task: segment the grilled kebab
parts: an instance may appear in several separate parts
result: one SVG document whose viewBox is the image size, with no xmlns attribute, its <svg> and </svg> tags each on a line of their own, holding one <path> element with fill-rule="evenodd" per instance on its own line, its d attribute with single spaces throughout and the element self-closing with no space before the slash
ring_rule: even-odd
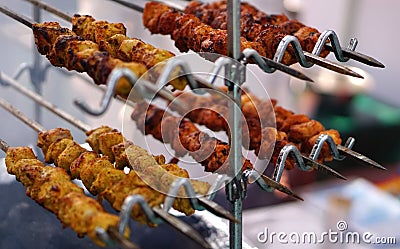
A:
<svg viewBox="0 0 400 249">
<path fill-rule="evenodd" d="M 27 187 L 26 194 L 31 198 L 48 210 L 55 214 L 65 227 L 69 226 L 80 236 L 88 235 L 95 243 L 101 246 L 105 246 L 103 242 L 96 236 L 96 228 L 102 228 L 106 231 L 111 227 L 116 227 L 119 221 L 118 216 L 105 212 L 101 205 L 93 199 L 85 195 L 83 189 L 71 182 L 71 178 L 64 169 L 44 165 L 41 161 L 37 160 L 31 148 L 27 147 L 11 147 L 7 149 L 5 161 L 8 173 L 15 175 L 17 180 Z M 124 235 L 129 237 L 129 228 Z"/>
<path fill-rule="evenodd" d="M 157 64 L 165 61 L 175 56 L 172 52 L 155 47 L 150 44 L 146 43 L 139 39 L 126 37 L 126 29 L 122 23 L 108 23 L 107 21 L 99 20 L 95 20 L 92 16 L 75 14 L 72 19 L 72 31 L 83 38 L 90 41 L 94 42 L 99 45 L 99 50 L 108 52 L 113 57 L 126 62 L 134 62 L 143 63 L 149 70 Z M 176 89 L 181 90 L 187 85 L 186 80 L 182 78 L 177 78 L 168 83 Z M 155 70 L 153 78 L 157 78 L 163 68 L 159 67 L 154 69 Z"/>
<path fill-rule="evenodd" d="M 187 171 L 180 168 L 174 164 L 165 164 L 165 160 L 161 157 L 154 157 L 150 155 L 143 149 L 129 143 L 124 143 L 121 133 L 109 127 L 104 126 L 88 132 L 88 143 L 94 148 L 92 152 L 83 149 L 80 145 L 73 141 L 69 132 L 64 129 L 58 128 L 40 133 L 38 137 L 38 146 L 42 148 L 47 163 L 54 163 L 56 166 L 65 168 L 70 173 L 73 178 L 81 179 L 86 188 L 94 195 L 99 195 L 100 198 L 104 198 L 111 203 L 116 210 L 120 211 L 124 200 L 128 195 L 134 194 L 138 194 L 142 195 L 151 207 L 160 206 L 163 202 L 170 185 L 178 177 L 182 177 L 189 178 Z M 173 205 L 175 209 L 189 215 L 195 212 L 187 198 L 177 198 Z M 132 218 L 142 223 L 147 223 L 152 226 L 155 225 L 148 222 L 146 217 L 137 204 L 131 214 Z M 208 183 L 192 180 L 190 180 L 196 192 L 205 195 L 210 187 Z M 121 170 L 128 160 L 132 161 L 134 166 L 133 170 L 126 174 Z M 117 161 L 118 168 L 114 168 L 112 162 Z M 181 190 L 180 197 L 184 196 Z M 121 148 L 126 146 L 126 150 Z M 103 156 L 98 155 L 103 152 Z M 152 188 L 156 186 L 156 190 Z"/>
<path fill-rule="evenodd" d="M 133 62 L 125 62 L 114 58 L 106 52 L 99 50 L 99 46 L 95 43 L 78 36 L 73 32 L 67 28 L 63 28 L 56 22 L 46 22 L 41 24 L 37 23 L 32 27 L 36 45 L 40 54 L 45 55 L 54 66 L 67 68 L 69 70 L 74 70 L 78 72 L 85 72 L 93 79 L 96 84 L 106 84 L 109 75 L 114 68 L 127 68 L 133 72 L 138 78 L 148 70 L 144 64 Z M 124 78 L 118 82 L 116 89 L 116 93 L 124 97 L 128 96 L 132 85 Z"/>
<path fill-rule="evenodd" d="M 312 52 L 314 47 L 318 40 L 321 33 L 316 29 L 305 25 L 297 20 L 290 20 L 285 14 L 275 15 L 269 15 L 259 10 L 254 6 L 245 2 L 241 2 L 241 17 L 240 21 L 241 25 L 241 34 L 250 41 L 258 41 L 268 48 L 267 51 L 271 53 L 266 56 L 272 58 L 281 39 L 286 35 L 294 35 L 299 41 L 303 50 L 308 52 Z M 227 1 L 220 1 L 209 3 L 202 3 L 198 1 L 191 1 L 184 10 L 184 13 L 188 14 L 192 14 L 196 16 L 203 22 L 216 29 L 227 29 Z M 330 52 L 324 49 L 320 55 L 320 56 L 325 57 Z"/>
<path fill-rule="evenodd" d="M 195 15 L 182 13 L 164 4 L 156 2 L 148 2 L 145 6 L 143 14 L 143 25 L 149 29 L 152 34 L 169 34 L 175 42 L 175 46 L 181 51 L 185 52 L 190 49 L 196 52 L 212 52 L 227 55 L 228 48 L 227 44 L 228 40 L 227 37 L 228 33 L 222 24 L 215 28 L 203 22 L 203 19 L 211 23 L 207 16 L 201 16 L 202 20 Z M 251 14 L 247 14 L 245 17 L 241 18 L 242 26 L 242 31 L 247 31 L 242 33 L 241 42 L 241 49 L 250 48 L 254 49 L 261 55 L 272 59 L 279 44 L 282 38 L 288 34 L 284 32 L 279 27 L 272 25 L 262 25 L 256 22 Z M 289 65 L 297 62 L 293 48 L 290 45 L 283 58 L 282 62 Z M 316 37 L 312 31 L 308 32 L 308 36 L 305 37 L 306 31 L 302 31 L 304 34 L 298 36 L 307 47 L 302 49 L 310 50 L 309 39 L 314 41 Z M 322 56 L 327 54 L 325 52 Z"/>
<path fill-rule="evenodd" d="M 211 137 L 197 128 L 194 123 L 187 119 L 183 119 L 173 116 L 167 112 L 154 106 L 143 102 L 138 104 L 131 116 L 136 123 L 139 130 L 144 134 L 150 134 L 156 139 L 171 146 L 174 150 L 177 157 L 181 157 L 188 153 L 192 157 L 198 162 L 205 167 L 205 171 L 209 172 L 228 173 L 228 158 L 230 150 L 230 145 L 218 139 Z M 250 169 L 254 167 L 249 160 L 242 158 L 242 170 Z"/>
<path fill-rule="evenodd" d="M 276 100 L 261 100 L 251 94 L 243 93 L 242 98 L 243 127 L 247 127 L 247 129 L 243 129 L 243 145 L 250 150 L 255 150 L 256 155 L 261 159 L 265 159 L 271 149 L 273 149 L 272 159 L 272 163 L 276 163 L 280 151 L 286 144 L 294 144 L 305 156 L 310 153 L 315 142 L 321 134 L 329 134 L 337 145 L 342 143 L 339 132 L 333 129 L 325 130 L 324 126 L 319 122 L 311 119 L 303 114 L 296 114 L 278 105 Z M 217 96 L 200 96 L 189 93 L 178 93 L 176 94 L 183 103 L 188 103 L 193 107 L 193 111 L 186 114 L 186 117 L 194 122 L 205 126 L 214 131 L 228 131 L 227 119 L 228 115 L 226 98 L 220 98 Z M 318 159 L 320 162 L 333 160 L 328 145 L 325 144 Z M 293 168 L 293 161 L 288 160 L 286 166 L 288 169 Z"/>
</svg>

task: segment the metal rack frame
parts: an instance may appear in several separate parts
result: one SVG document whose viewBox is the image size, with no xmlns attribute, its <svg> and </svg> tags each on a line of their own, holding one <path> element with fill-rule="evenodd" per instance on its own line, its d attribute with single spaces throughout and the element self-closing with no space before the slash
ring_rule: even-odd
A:
<svg viewBox="0 0 400 249">
<path fill-rule="evenodd" d="M 267 65 L 255 50 L 246 50 L 241 53 L 240 44 L 240 0 L 228 0 L 228 54 L 234 61 L 222 57 L 215 62 L 214 72 L 218 72 L 223 66 L 225 70 L 225 83 L 228 87 L 228 95 L 233 101 L 228 106 L 229 114 L 228 123 L 231 131 L 229 140 L 230 144 L 229 163 L 229 177 L 233 179 L 226 184 L 228 178 L 221 176 L 212 188 L 215 190 L 225 184 L 226 195 L 231 205 L 231 213 L 238 222 L 229 221 L 229 244 L 232 249 L 242 248 L 242 202 L 246 195 L 246 187 L 247 183 L 257 182 L 260 187 L 266 191 L 274 191 L 271 185 L 256 171 L 241 171 L 242 163 L 242 146 L 241 105 L 241 86 L 247 77 L 245 73 L 247 61 L 251 58 L 255 60 L 262 70 L 272 74 L 275 70 Z M 174 96 L 162 88 L 167 83 L 169 74 L 178 67 L 187 75 L 191 74 L 185 62 L 172 59 L 157 82 L 156 86 L 149 84 L 139 87 L 140 91 L 144 97 L 151 96 L 156 93 L 163 98 L 169 101 L 174 100 Z M 82 109 L 92 115 L 102 115 L 107 109 L 110 101 L 114 94 L 114 89 L 117 82 L 121 77 L 127 77 L 132 86 L 138 81 L 128 70 L 113 70 L 105 95 L 102 100 L 100 109 L 95 110 L 82 101 L 77 101 L 76 104 Z M 141 206 L 147 217 L 156 224 L 161 222 L 141 196 L 129 196 L 125 201 L 120 216 L 120 221 L 118 229 L 121 234 L 125 231 L 133 205 L 137 203 Z M 44 72 L 48 69 L 49 65 L 42 67 L 39 54 L 35 53 L 33 67 L 22 63 L 12 79 L 17 79 L 25 69 L 30 69 L 32 83 L 37 93 L 41 93 L 41 84 L 44 80 Z M 327 135 L 321 135 L 315 144 L 309 158 L 313 160 L 317 159 L 323 145 L 327 143 L 336 161 L 345 158 L 339 154 L 338 148 L 351 149 L 355 140 L 350 137 L 344 146 L 336 146 L 331 137 Z M 302 170 L 311 169 L 305 165 L 297 148 L 293 146 L 285 146 L 279 155 L 280 159 L 273 176 L 273 180 L 279 182 L 284 168 L 285 162 L 289 154 L 293 153 L 294 157 Z M 325 31 L 320 37 L 319 41 L 314 48 L 313 54 L 318 55 L 321 51 L 327 39 L 330 39 L 337 60 L 343 62 L 349 59 L 343 55 L 336 34 L 332 31 Z M 306 60 L 298 48 L 298 40 L 288 35 L 280 44 L 274 60 L 278 62 L 282 59 L 283 54 L 289 44 L 293 44 L 300 63 L 303 67 L 309 67 L 313 64 Z M 194 192 L 190 182 L 178 179 L 173 184 L 170 190 L 171 194 L 175 193 L 183 186 L 195 209 L 202 210 L 201 206 L 196 201 Z M 169 196 L 164 202 L 164 210 L 169 211 L 175 198 Z M 110 246 L 113 240 L 104 231 L 98 230 L 99 236 L 105 240 Z M 40 21 L 40 7 L 34 6 L 34 21 Z M 350 40 L 349 50 L 354 51 L 358 41 Z M 189 76 L 188 81 L 193 90 L 199 87 Z M 40 107 L 36 105 L 35 119 L 40 121 Z M 215 191 L 209 193 L 208 199 L 212 200 Z M 210 79 L 210 85 L 214 80 Z"/>
<path fill-rule="evenodd" d="M 241 200 L 245 197 L 247 184 L 255 182 L 264 190 L 269 192 L 280 188 L 270 181 L 254 170 L 249 170 L 239 173 L 231 180 L 232 175 L 228 176 L 221 175 L 211 188 L 207 196 L 210 201 L 214 198 L 216 190 L 225 185 L 226 187 L 227 196 L 231 202 L 233 211 L 231 211 L 235 219 L 241 219 Z M 72 123 L 82 130 L 88 129 L 88 126 L 67 115 L 50 103 L 40 99 L 37 94 L 30 93 L 9 76 L 2 74 L 2 82 L 5 86 L 9 85 L 31 98 L 48 109 Z M 177 179 L 171 186 L 169 193 L 169 197 L 164 201 L 164 211 L 168 211 L 174 201 L 174 194 L 183 186 L 188 197 L 191 198 L 193 207 L 198 210 L 205 209 L 195 200 L 199 197 L 194 193 L 193 188 L 190 183 L 184 179 Z M 121 218 L 119 228 L 120 232 L 124 231 L 127 225 L 127 217 L 129 217 L 130 209 L 135 203 L 139 203 L 148 218 L 157 224 L 160 223 L 160 219 L 156 217 L 154 213 L 150 208 L 147 203 L 144 202 L 140 196 L 136 196 L 127 198 L 125 207 L 121 213 Z M 294 157 L 303 170 L 310 170 L 304 164 L 300 154 L 296 147 L 285 148 L 281 151 L 280 158 L 280 163 L 276 168 L 272 180 L 279 182 L 289 153 L 293 153 L 298 156 Z M 231 222 L 230 233 L 230 245 L 241 247 L 241 231 L 242 228 L 240 222 Z M 118 69 L 113 72 L 113 77 L 110 77 L 105 96 L 112 96 L 116 82 L 118 81 L 120 77 L 130 75 L 132 72 L 122 69 Z M 113 243 L 111 238 L 103 231 L 99 230 L 99 237 L 105 239 L 105 242 L 111 245 Z M 147 93 L 146 87 L 142 87 L 142 95 L 152 100 L 156 90 L 151 88 L 152 94 Z M 44 129 L 39 125 L 26 119 L 23 121 L 38 131 Z M 241 143 L 237 143 L 240 151 L 237 155 L 238 159 L 237 164 L 241 170 Z M 170 67 L 164 72 L 167 76 L 175 71 L 176 67 Z M 328 138 L 322 139 L 316 143 L 315 147 L 321 147 L 326 140 L 330 140 Z M 169 100 L 168 93 L 160 96 Z M 317 158 L 320 150 L 316 149 L 314 154 Z M 172 63 L 178 67 L 182 63 Z M 330 148 L 335 149 L 334 143 Z M 135 77 L 126 77 L 131 80 Z M 168 82 L 161 83 L 160 87 Z M 230 171 L 231 174 L 238 171 Z M 155 86 L 150 83 L 144 83 L 145 85 L 149 84 Z M 240 233 L 240 234 L 234 234 L 235 231 Z M 217 68 L 219 63 L 215 63 Z M 233 106 L 234 110 L 238 107 Z M 135 85 L 135 82 L 130 83 Z"/>
</svg>

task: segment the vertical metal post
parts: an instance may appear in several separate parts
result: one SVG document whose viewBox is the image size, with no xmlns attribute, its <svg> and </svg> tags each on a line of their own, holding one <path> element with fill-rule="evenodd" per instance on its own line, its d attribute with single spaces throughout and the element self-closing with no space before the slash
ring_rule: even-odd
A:
<svg viewBox="0 0 400 249">
<path fill-rule="evenodd" d="M 241 52 L 240 43 L 240 0 L 228 0 L 227 5 L 228 17 L 227 15 L 228 27 L 228 56 L 236 60 L 238 60 Z"/>
<path fill-rule="evenodd" d="M 41 59 L 39 54 L 35 49 L 33 52 L 33 64 L 30 70 L 31 81 L 33 85 L 35 92 L 41 95 L 42 93 L 41 82 L 42 84 L 42 74 Z M 39 104 L 35 103 L 34 106 L 34 120 L 40 123 L 41 119 L 41 108 Z M 39 7 L 35 6 L 33 6 L 33 18 L 35 22 L 40 22 L 41 20 L 41 11 Z"/>
<path fill-rule="evenodd" d="M 229 110 L 228 119 L 230 131 L 230 150 L 229 159 L 230 173 L 233 179 L 226 187 L 227 197 L 230 202 L 231 212 L 239 223 L 230 222 L 229 228 L 230 230 L 230 236 L 229 240 L 231 249 L 238 249 L 242 248 L 242 193 L 241 185 L 242 149 L 242 136 L 241 113 L 241 93 L 240 84 L 242 83 L 240 79 L 240 68 L 239 63 L 234 63 L 229 68 L 229 66 L 225 69 L 228 89 L 228 94 L 232 97 L 234 101 L 230 101 L 228 108 Z M 228 0 L 227 5 L 228 15 L 227 19 L 228 23 L 228 56 L 237 61 L 239 59 L 241 51 L 240 46 L 240 0 Z"/>
</svg>

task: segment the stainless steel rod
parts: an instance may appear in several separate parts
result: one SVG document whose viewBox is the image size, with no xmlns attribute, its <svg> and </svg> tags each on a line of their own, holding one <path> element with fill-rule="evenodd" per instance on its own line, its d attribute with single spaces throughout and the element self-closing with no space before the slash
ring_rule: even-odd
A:
<svg viewBox="0 0 400 249">
<path fill-rule="evenodd" d="M 20 14 L 15 13 L 15 12 L 10 10 L 6 7 L 4 6 L 0 6 L 0 12 L 1 12 L 14 19 L 25 25 L 30 28 L 32 28 L 34 21 L 27 17 Z"/>
<path fill-rule="evenodd" d="M 229 164 L 231 176 L 233 176 L 233 180 L 227 185 L 229 195 L 231 212 L 238 223 L 229 221 L 229 233 L 230 249 L 242 249 L 242 190 L 236 185 L 241 183 L 242 171 L 242 136 L 241 113 L 241 90 L 240 86 L 241 82 L 227 82 L 228 86 L 228 95 L 231 96 L 234 101 L 230 101 L 228 105 L 228 121 L 230 129 L 230 145 Z M 227 4 L 228 16 L 227 14 L 228 28 L 228 56 L 232 58 L 236 61 L 239 60 L 241 54 L 240 31 L 240 0 L 228 0 Z M 239 68 L 234 66 L 234 67 L 226 68 L 226 75 L 230 81 L 231 80 L 239 79 Z"/>
<path fill-rule="evenodd" d="M 32 0 L 25 0 L 25 1 L 29 2 L 34 5 L 49 12 L 54 14 L 67 21 L 70 22 L 72 21 L 72 17 L 71 16 L 66 14 L 60 10 L 53 7 L 43 2 L 36 1 Z"/>
<path fill-rule="evenodd" d="M 20 92 L 26 96 L 32 99 L 39 104 L 58 116 L 72 124 L 82 131 L 85 132 L 90 130 L 92 128 L 78 119 L 74 117 L 68 113 L 60 109 L 56 106 L 50 102 L 45 100 L 42 96 L 28 89 L 21 85 L 9 76 L 3 73 L 1 75 L 1 80 L 6 84 L 12 87 Z"/>
<path fill-rule="evenodd" d="M 27 116 L 18 109 L 13 106 L 10 104 L 5 100 L 1 98 L 0 99 L 0 106 L 2 107 L 16 117 L 29 126 L 37 132 L 41 132 L 45 130 L 45 128 L 38 123 L 33 120 Z"/>
</svg>

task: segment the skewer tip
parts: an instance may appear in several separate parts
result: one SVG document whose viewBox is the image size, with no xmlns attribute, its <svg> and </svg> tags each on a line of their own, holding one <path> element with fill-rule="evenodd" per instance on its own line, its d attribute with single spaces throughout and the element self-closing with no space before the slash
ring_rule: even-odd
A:
<svg viewBox="0 0 400 249">
<path fill-rule="evenodd" d="M 351 76 L 359 78 L 364 79 L 364 76 L 360 75 L 360 74 L 347 67 L 345 67 L 347 71 L 347 72 L 345 71 L 346 74 Z"/>
<path fill-rule="evenodd" d="M 367 157 L 361 154 L 346 147 L 341 145 L 337 145 L 338 150 L 345 155 L 362 164 L 367 166 L 386 171 L 387 169 L 378 163 Z"/>
<path fill-rule="evenodd" d="M 380 68 L 385 68 L 385 65 L 376 59 L 370 56 L 354 51 L 344 48 L 342 48 L 343 55 L 347 57 L 367 65 Z M 325 47 L 326 48 L 330 51 L 334 52 L 334 49 L 331 44 L 326 44 Z"/>
<path fill-rule="evenodd" d="M 198 200 L 203 207 L 210 212 L 218 216 L 219 217 L 224 218 L 236 223 L 240 224 L 240 223 L 231 213 L 220 206 L 216 203 L 203 197 L 199 197 Z"/>
<path fill-rule="evenodd" d="M 305 164 L 313 169 L 324 172 L 335 177 L 343 180 L 347 180 L 347 178 L 338 172 L 327 166 L 323 164 L 317 162 L 307 157 L 304 156 L 302 157 L 305 162 Z"/>
<path fill-rule="evenodd" d="M 290 196 L 301 201 L 304 201 L 304 199 L 285 186 L 277 182 L 266 176 L 262 174 L 260 174 L 265 183 L 276 190 L 277 190 Z"/>
<path fill-rule="evenodd" d="M 114 240 L 124 249 L 139 249 L 141 248 L 123 236 L 119 233 L 116 227 L 109 227 L 109 228 L 107 231 L 107 232 L 113 240 Z"/>
</svg>

